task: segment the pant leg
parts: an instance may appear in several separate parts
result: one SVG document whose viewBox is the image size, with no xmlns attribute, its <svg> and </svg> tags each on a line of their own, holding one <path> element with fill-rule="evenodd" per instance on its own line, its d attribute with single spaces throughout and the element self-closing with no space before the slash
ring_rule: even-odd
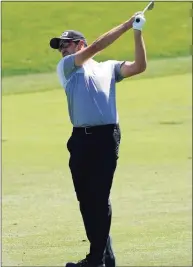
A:
<svg viewBox="0 0 193 267">
<path fill-rule="evenodd" d="M 93 179 L 89 179 L 92 196 L 92 206 L 94 207 L 95 215 L 95 230 L 93 233 L 93 237 L 94 241 L 91 244 L 90 250 L 90 254 L 93 259 L 101 259 L 102 256 L 104 260 L 104 254 L 107 254 L 113 260 L 113 253 L 111 245 L 111 242 L 108 242 L 111 223 L 112 211 L 111 204 L 109 198 L 114 175 L 115 170 L 116 170 L 120 140 L 120 130 L 116 128 L 112 134 L 111 132 L 106 135 L 99 136 L 99 137 L 91 147 L 94 151 L 92 162 L 90 162 L 90 176 Z"/>
<path fill-rule="evenodd" d="M 94 242 L 92 233 L 95 232 L 95 221 L 96 223 L 95 215 L 96 215 L 92 207 L 88 208 L 88 204 L 86 202 L 86 207 L 85 207 L 83 202 L 81 202 L 80 205 L 80 209 L 82 216 L 86 232 L 88 240 L 89 240 L 91 244 Z M 115 266 L 115 258 L 112 246 L 112 238 L 109 236 L 107 240 L 107 243 L 105 249 L 105 256 L 104 254 L 105 259 L 105 263 L 110 262 L 112 267 Z M 112 214 L 112 210 L 110 200 L 109 201 L 109 213 L 110 219 L 111 221 Z M 92 217 L 91 215 L 92 213 Z"/>
<path fill-rule="evenodd" d="M 120 131 L 115 131 L 114 133 L 107 134 L 105 139 L 104 135 L 98 136 L 90 135 L 88 140 L 88 136 L 84 139 L 78 140 L 74 138 L 68 148 L 71 154 L 69 165 L 71 170 L 76 193 L 80 204 L 80 208 L 82 215 L 87 235 L 90 242 L 90 252 L 88 257 L 92 262 L 101 263 L 104 258 L 104 253 L 109 249 L 108 241 L 111 222 L 111 207 L 109 199 L 110 191 L 112 184 L 114 172 L 116 168 L 116 163 L 118 156 L 118 150 L 120 139 Z"/>
<path fill-rule="evenodd" d="M 116 166 L 116 161 L 112 162 L 113 164 L 110 163 L 110 161 L 106 163 L 104 162 L 104 158 L 102 157 L 103 162 L 97 164 L 97 170 L 93 168 L 92 181 L 90 184 L 91 192 L 90 202 L 92 206 L 95 215 L 94 230 L 92 234 L 92 240 L 90 248 L 90 257 L 95 261 L 102 259 L 104 260 L 104 256 L 111 225 L 112 211 L 111 204 L 109 199 L 113 178 L 114 173 Z M 107 166 L 100 166 L 105 165 Z"/>
<path fill-rule="evenodd" d="M 108 266 L 115 267 L 116 265 L 116 261 L 114 253 L 112 246 L 112 238 L 109 236 L 108 238 L 106 247 L 105 252 L 105 265 Z"/>
<path fill-rule="evenodd" d="M 97 221 L 95 218 L 95 212 L 92 208 L 92 204 L 90 208 L 89 209 L 87 202 L 85 207 L 83 202 L 81 202 L 80 205 L 80 209 L 82 216 L 86 232 L 88 240 L 89 240 L 92 245 L 94 241 L 93 234 L 91 233 L 95 232 L 95 227 L 96 229 L 95 222 Z M 112 246 L 112 240 L 110 236 L 109 236 L 107 240 L 107 244 L 106 244 L 104 256 L 105 260 L 105 264 L 109 262 L 108 266 L 116 267 L 115 266 L 115 258 Z M 110 222 L 111 220 L 112 214 L 112 210 L 110 200 L 109 201 L 109 210 Z M 90 251 L 91 252 L 93 249 L 90 250 Z"/>
<path fill-rule="evenodd" d="M 70 153 L 69 166 L 71 171 L 72 177 L 73 182 L 77 198 L 79 202 L 79 206 L 82 216 L 86 232 L 87 237 L 91 244 L 93 234 L 95 228 L 94 223 L 95 225 L 95 214 L 91 202 L 89 201 L 90 197 L 90 190 L 88 182 L 89 177 L 88 173 L 88 169 L 90 149 L 90 141 L 84 136 L 72 135 L 67 143 L 67 147 Z"/>
</svg>

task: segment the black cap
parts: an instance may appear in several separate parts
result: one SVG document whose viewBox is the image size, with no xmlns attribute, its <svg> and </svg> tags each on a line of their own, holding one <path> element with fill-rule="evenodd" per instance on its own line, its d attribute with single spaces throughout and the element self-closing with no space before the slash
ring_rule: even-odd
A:
<svg viewBox="0 0 193 267">
<path fill-rule="evenodd" d="M 77 31 L 72 30 L 68 30 L 64 32 L 63 32 L 61 36 L 59 37 L 52 38 L 50 41 L 50 47 L 54 49 L 58 49 L 59 48 L 59 44 L 60 40 L 69 40 L 76 41 L 83 40 L 86 46 L 87 46 L 87 43 L 85 38 L 82 33 L 81 33 Z"/>
</svg>

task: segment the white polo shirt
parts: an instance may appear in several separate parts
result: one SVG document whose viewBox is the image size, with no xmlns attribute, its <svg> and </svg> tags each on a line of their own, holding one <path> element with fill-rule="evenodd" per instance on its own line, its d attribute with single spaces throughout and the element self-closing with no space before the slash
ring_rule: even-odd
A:
<svg viewBox="0 0 193 267">
<path fill-rule="evenodd" d="M 57 71 L 60 82 L 66 93 L 68 104 L 68 108 L 70 119 L 74 127 L 80 127 L 102 125 L 111 124 L 115 124 L 119 122 L 118 113 L 116 107 L 116 91 L 115 84 L 123 79 L 120 73 L 120 68 L 123 61 L 119 61 L 111 60 L 99 63 L 92 59 L 89 60 L 80 67 L 75 66 L 74 61 L 74 53 L 61 59 L 57 67 Z"/>
</svg>

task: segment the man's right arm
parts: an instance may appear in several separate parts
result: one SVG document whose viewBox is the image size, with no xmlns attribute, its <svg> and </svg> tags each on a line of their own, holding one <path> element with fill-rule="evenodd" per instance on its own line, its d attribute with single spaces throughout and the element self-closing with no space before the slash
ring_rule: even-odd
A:
<svg viewBox="0 0 193 267">
<path fill-rule="evenodd" d="M 132 26 L 134 20 L 134 16 L 127 21 L 109 31 L 101 36 L 89 46 L 79 51 L 75 54 L 75 64 L 76 66 L 80 66 L 86 61 L 91 58 L 99 52 L 109 46 L 116 40 L 124 33 L 133 27 Z"/>
</svg>

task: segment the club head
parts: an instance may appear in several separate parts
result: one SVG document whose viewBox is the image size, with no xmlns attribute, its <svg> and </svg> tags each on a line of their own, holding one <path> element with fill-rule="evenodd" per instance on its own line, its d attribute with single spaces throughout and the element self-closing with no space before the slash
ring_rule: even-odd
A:
<svg viewBox="0 0 193 267">
<path fill-rule="evenodd" d="M 148 10 L 152 10 L 154 7 L 154 1 L 152 1 L 149 6 L 148 9 Z"/>
<path fill-rule="evenodd" d="M 145 8 L 142 13 L 143 15 L 148 9 L 148 11 L 153 9 L 154 7 L 154 0 L 150 2 Z M 138 17 L 136 20 L 137 23 L 141 21 L 140 20 Z"/>
</svg>

